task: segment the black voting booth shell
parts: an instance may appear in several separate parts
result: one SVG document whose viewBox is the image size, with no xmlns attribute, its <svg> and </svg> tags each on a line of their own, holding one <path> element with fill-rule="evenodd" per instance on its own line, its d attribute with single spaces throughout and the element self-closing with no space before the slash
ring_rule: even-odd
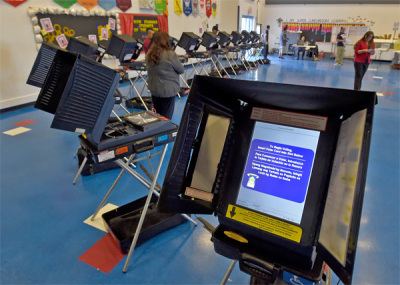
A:
<svg viewBox="0 0 400 285">
<path fill-rule="evenodd" d="M 223 79 L 201 76 L 195 76 L 183 115 L 165 178 L 158 206 L 161 211 L 169 212 L 214 214 L 218 216 L 220 224 L 214 232 L 212 238 L 216 252 L 226 257 L 240 261 L 241 269 L 250 274 L 272 281 L 281 269 L 316 282 L 321 278 L 324 260 L 328 264 L 344 283 L 351 283 L 360 221 L 366 174 L 373 115 L 376 95 L 374 92 L 362 92 L 350 90 L 271 83 Z M 300 225 L 302 231 L 301 240 L 296 242 L 228 218 L 228 206 L 236 204 L 239 186 L 243 173 L 255 120 L 250 119 L 252 107 L 264 108 L 327 117 L 326 131 L 321 131 L 316 152 L 303 214 Z M 347 252 L 346 265 L 340 264 L 329 251 L 324 248 L 318 241 L 336 146 L 341 125 L 343 121 L 351 117 L 354 113 L 366 109 L 366 119 L 359 166 L 356 181 L 356 186 Z M 230 121 L 212 190 L 213 196 L 211 201 L 195 198 L 185 195 L 185 191 L 190 185 L 200 146 L 205 130 L 207 119 L 210 114 L 224 117 Z M 235 233 L 249 241 L 244 243 L 227 236 L 226 231 Z M 258 270 L 254 270 L 256 266 L 269 270 Z"/>
</svg>

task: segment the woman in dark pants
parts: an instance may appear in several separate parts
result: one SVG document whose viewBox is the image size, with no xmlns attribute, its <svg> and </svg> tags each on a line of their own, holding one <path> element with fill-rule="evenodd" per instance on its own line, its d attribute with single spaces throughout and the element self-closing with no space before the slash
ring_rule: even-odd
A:
<svg viewBox="0 0 400 285">
<path fill-rule="evenodd" d="M 370 61 L 370 55 L 375 53 L 375 45 L 373 39 L 375 34 L 371 31 L 368 31 L 354 46 L 355 53 L 354 66 L 355 70 L 355 74 L 354 89 L 357 90 L 361 90 L 362 80 L 368 68 Z"/>
<path fill-rule="evenodd" d="M 151 93 L 154 108 L 157 113 L 171 120 L 174 111 L 175 101 L 175 97 L 180 90 L 179 74 L 184 73 L 184 68 L 174 51 L 172 49 L 169 43 L 169 34 L 163 31 L 158 31 L 153 36 L 153 43 L 146 56 L 149 89 Z"/>
</svg>

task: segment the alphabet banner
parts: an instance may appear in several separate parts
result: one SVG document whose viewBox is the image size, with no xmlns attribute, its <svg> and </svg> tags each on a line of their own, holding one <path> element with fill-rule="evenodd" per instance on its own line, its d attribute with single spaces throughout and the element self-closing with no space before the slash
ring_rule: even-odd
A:
<svg viewBox="0 0 400 285">
<path fill-rule="evenodd" d="M 217 5 L 216 0 L 213 0 L 212 3 L 212 14 L 214 18 L 216 18 L 217 12 Z"/>
<path fill-rule="evenodd" d="M 54 2 L 66 9 L 67 9 L 77 2 L 77 0 L 54 0 Z"/>
<path fill-rule="evenodd" d="M 166 5 L 165 0 L 155 0 L 155 11 L 159 14 L 163 14 L 164 10 L 166 9 Z"/>
<path fill-rule="evenodd" d="M 183 13 L 187 16 L 189 16 L 192 12 L 192 0 L 183 0 Z"/>
<path fill-rule="evenodd" d="M 98 1 L 96 0 L 78 0 L 78 3 L 82 6 L 88 10 L 90 10 L 98 4 Z"/>
<path fill-rule="evenodd" d="M 183 13 L 182 3 L 181 0 L 174 0 L 174 10 L 175 12 L 178 16 Z"/>
<path fill-rule="evenodd" d="M 152 0 L 140 0 L 139 3 L 139 8 L 142 9 L 155 9 L 154 1 Z"/>
<path fill-rule="evenodd" d="M 22 4 L 28 0 L 3 0 L 6 2 L 10 4 L 15 7 L 16 7 Z"/>
<path fill-rule="evenodd" d="M 192 0 L 192 13 L 194 17 L 195 15 L 195 17 L 199 15 L 199 0 Z"/>
<path fill-rule="evenodd" d="M 206 15 L 209 19 L 211 15 L 212 14 L 211 7 L 211 0 L 206 0 Z"/>
<path fill-rule="evenodd" d="M 199 0 L 199 15 L 202 17 L 204 17 L 206 14 L 205 0 Z"/>
<path fill-rule="evenodd" d="M 118 8 L 122 10 L 124 12 L 131 8 L 132 6 L 131 0 L 116 0 L 116 4 Z"/>
<path fill-rule="evenodd" d="M 115 7 L 116 5 L 116 1 L 114 0 L 98 0 L 99 4 L 99 6 L 100 6 L 104 9 L 108 11 Z"/>
</svg>

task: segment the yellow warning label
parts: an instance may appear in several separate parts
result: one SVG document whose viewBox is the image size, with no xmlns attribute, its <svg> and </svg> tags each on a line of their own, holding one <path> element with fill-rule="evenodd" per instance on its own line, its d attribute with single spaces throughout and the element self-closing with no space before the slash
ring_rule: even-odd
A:
<svg viewBox="0 0 400 285">
<path fill-rule="evenodd" d="M 248 225 L 259 229 L 279 236 L 296 242 L 300 242 L 302 234 L 302 229 L 299 227 L 279 220 L 268 217 L 252 211 L 229 204 L 227 212 L 226 217 Z"/>
</svg>

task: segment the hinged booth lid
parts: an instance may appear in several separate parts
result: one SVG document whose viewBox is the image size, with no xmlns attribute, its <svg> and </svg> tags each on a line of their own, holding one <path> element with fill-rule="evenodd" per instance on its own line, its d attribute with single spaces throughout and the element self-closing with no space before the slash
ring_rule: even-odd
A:
<svg viewBox="0 0 400 285">
<path fill-rule="evenodd" d="M 55 115 L 51 127 L 78 133 L 84 133 L 92 138 L 96 143 L 100 140 L 102 133 L 110 115 L 115 101 L 114 95 L 121 75 L 116 71 L 111 69 L 84 56 L 79 54 L 59 50 L 56 52 L 45 80 L 34 107 Z"/>
<path fill-rule="evenodd" d="M 213 213 L 218 216 L 220 225 L 213 235 L 215 251 L 230 258 L 242 259 L 244 253 L 276 265 L 288 271 L 300 272 L 304 278 L 315 279 L 318 268 L 311 274 L 315 266 L 323 266 L 315 260 L 325 260 L 345 283 L 350 283 L 354 262 L 354 256 L 362 205 L 374 105 L 376 96 L 375 92 L 361 92 L 350 90 L 224 79 L 196 75 L 187 101 L 165 178 L 158 206 L 161 211 L 188 213 Z M 332 248 L 329 237 L 345 214 L 350 218 L 343 238 L 352 242 L 339 242 Z M 339 201 L 345 201 L 352 210 L 336 215 L 331 215 Z M 350 194 L 341 200 L 337 197 L 349 186 L 352 190 Z M 344 256 L 332 253 L 339 247 Z M 348 165 L 340 164 L 347 157 Z"/>
</svg>

